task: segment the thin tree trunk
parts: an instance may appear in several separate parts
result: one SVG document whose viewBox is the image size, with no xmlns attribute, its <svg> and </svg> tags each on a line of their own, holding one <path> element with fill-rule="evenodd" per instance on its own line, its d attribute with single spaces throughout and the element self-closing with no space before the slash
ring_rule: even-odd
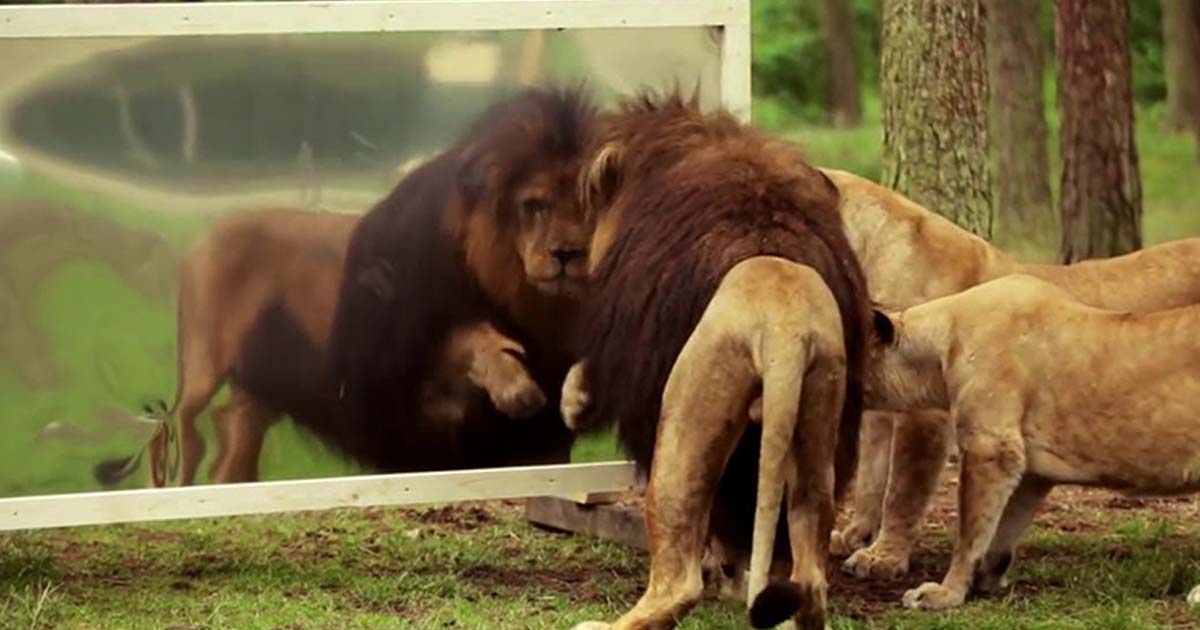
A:
<svg viewBox="0 0 1200 630">
<path fill-rule="evenodd" d="M 1039 0 L 985 0 L 990 102 L 989 121 L 993 152 L 991 181 L 1000 232 L 1024 238 L 1043 237 L 1052 225 L 1052 207 L 1043 85 L 1044 71 L 1043 45 L 1039 30 Z"/>
<path fill-rule="evenodd" d="M 1056 0 L 1056 54 L 1059 68 L 1058 99 L 1061 116 L 1060 150 L 1062 162 L 1060 209 L 1062 224 L 1061 261 L 1066 262 L 1122 254 L 1141 248 L 1142 194 L 1134 132 L 1129 41 L 1130 18 L 1128 0 Z"/>
<path fill-rule="evenodd" d="M 1200 63 L 1200 38 L 1195 31 L 1194 24 L 1200 12 L 1200 0 L 1162 0 L 1163 58 L 1167 88 L 1166 111 L 1166 122 L 1171 130 L 1184 131 L 1193 129 L 1194 121 L 1200 111 L 1200 80 L 1196 71 Z"/>
<path fill-rule="evenodd" d="M 881 78 L 884 136 L 883 183 L 897 190 L 981 236 L 991 238 L 994 223 L 988 170 L 987 83 L 982 0 L 884 0 Z"/>
<path fill-rule="evenodd" d="M 841 127 L 857 125 L 862 119 L 861 94 L 849 4 L 848 0 L 820 0 L 817 4 L 820 19 L 821 31 L 824 40 L 829 62 L 829 107 L 831 123 L 835 126 Z"/>
</svg>

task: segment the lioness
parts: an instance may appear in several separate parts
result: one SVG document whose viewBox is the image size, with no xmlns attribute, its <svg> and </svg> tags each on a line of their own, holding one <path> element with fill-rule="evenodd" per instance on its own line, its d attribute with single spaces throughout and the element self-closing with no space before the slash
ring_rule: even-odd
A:
<svg viewBox="0 0 1200 630">
<path fill-rule="evenodd" d="M 868 404 L 880 409 L 952 408 L 961 456 L 959 530 L 951 565 L 941 584 L 927 583 L 904 594 L 905 606 L 938 610 L 961 605 L 972 585 L 985 592 L 1002 586 L 1016 543 L 1048 491 L 1057 483 L 1094 485 L 1135 493 L 1171 494 L 1200 491 L 1200 420 L 1194 406 L 1200 391 L 1200 304 L 1146 314 L 1101 310 L 1083 304 L 1066 291 L 1031 276 L 1013 275 L 907 309 L 895 317 L 876 312 L 866 386 Z"/>
<path fill-rule="evenodd" d="M 1014 273 L 1024 273 L 1042 278 L 1066 290 L 1085 303 L 1104 308 L 1135 311 L 1156 310 L 1200 302 L 1200 239 L 1185 239 L 1154 246 L 1124 256 L 1065 265 L 1024 264 L 1013 259 L 983 240 L 888 188 L 844 171 L 822 169 L 842 193 L 840 210 L 848 237 L 866 273 L 872 300 L 883 309 L 898 310 L 972 287 L 982 282 Z M 920 523 L 944 464 L 954 429 L 940 409 L 926 409 L 897 414 L 869 412 L 863 423 L 860 461 L 854 492 L 854 515 L 851 523 L 830 541 L 835 553 L 842 554 L 858 549 L 845 563 L 846 570 L 861 577 L 897 577 L 906 572 Z M 868 548 L 861 548 L 877 529 L 878 533 Z"/>
</svg>

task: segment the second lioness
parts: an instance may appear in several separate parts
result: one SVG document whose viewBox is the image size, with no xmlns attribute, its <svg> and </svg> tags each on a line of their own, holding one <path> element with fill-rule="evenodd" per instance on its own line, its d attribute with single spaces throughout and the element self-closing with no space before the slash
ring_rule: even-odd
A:
<svg viewBox="0 0 1200 630">
<path fill-rule="evenodd" d="M 841 192 L 840 210 L 847 235 L 867 277 L 871 299 L 883 309 L 898 310 L 969 288 L 983 282 L 1015 273 L 1031 274 L 1061 287 L 1086 304 L 1106 308 L 1142 311 L 1162 309 L 1200 302 L 1200 239 L 1184 239 L 1153 246 L 1127 255 L 1066 265 L 1025 264 L 1015 260 L 985 241 L 892 190 L 846 172 L 822 168 Z M 909 410 L 902 414 L 871 413 L 863 422 L 861 457 L 854 493 L 854 519 L 833 539 L 833 549 L 849 551 L 861 546 L 878 530 L 870 546 L 854 553 L 846 562 L 847 569 L 861 577 L 896 577 L 906 572 L 922 516 L 934 490 L 954 428 L 944 420 L 944 410 Z"/>
<path fill-rule="evenodd" d="M 1170 494 L 1200 491 L 1200 418 L 1193 407 L 1200 392 L 1200 304 L 1147 314 L 1102 310 L 1084 305 L 1062 289 L 1032 276 L 1013 275 L 905 310 L 896 317 L 875 313 L 875 337 L 866 371 L 867 401 L 874 408 L 901 409 L 929 407 L 952 408 L 961 455 L 959 530 L 951 565 L 942 583 L 926 583 L 904 595 L 908 607 L 941 609 L 961 605 L 972 586 L 988 592 L 1001 586 L 1017 541 L 1049 490 L 1058 482 L 1098 486 L 1139 494 Z"/>
</svg>

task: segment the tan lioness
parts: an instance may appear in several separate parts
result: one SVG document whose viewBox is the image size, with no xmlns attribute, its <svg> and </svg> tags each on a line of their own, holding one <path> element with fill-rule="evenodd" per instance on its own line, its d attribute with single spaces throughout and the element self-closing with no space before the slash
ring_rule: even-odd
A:
<svg viewBox="0 0 1200 630">
<path fill-rule="evenodd" d="M 840 209 L 846 232 L 866 274 L 872 300 L 885 310 L 900 310 L 1013 273 L 1025 273 L 1042 278 L 1070 292 L 1078 300 L 1097 307 L 1134 311 L 1156 310 L 1200 302 L 1200 239 L 1185 239 L 1158 245 L 1124 256 L 1065 265 L 1022 264 L 983 240 L 886 187 L 841 170 L 821 169 L 838 186 L 842 199 Z M 954 428 L 939 410 L 910 411 L 900 414 L 869 413 L 863 423 L 860 461 L 854 495 L 854 517 L 849 525 L 831 539 L 831 549 L 840 555 L 858 549 L 845 563 L 846 570 L 861 577 L 893 578 L 905 574 L 921 521 L 946 459 Z M 869 548 L 859 549 L 877 532 Z"/>
<path fill-rule="evenodd" d="M 896 317 L 876 312 L 866 386 L 869 406 L 897 410 L 926 407 L 952 408 L 961 456 L 959 531 L 951 565 L 941 584 L 927 583 L 903 595 L 906 607 L 941 610 L 962 604 L 971 587 L 992 591 L 1001 586 L 1016 543 L 1049 490 L 1058 482 L 1098 486 L 1136 494 L 1173 494 L 1200 491 L 1200 417 L 1194 407 L 1200 392 L 1200 304 L 1146 314 L 1103 310 L 1084 305 L 1066 291 L 1032 276 L 1013 275 L 905 310 Z"/>
</svg>

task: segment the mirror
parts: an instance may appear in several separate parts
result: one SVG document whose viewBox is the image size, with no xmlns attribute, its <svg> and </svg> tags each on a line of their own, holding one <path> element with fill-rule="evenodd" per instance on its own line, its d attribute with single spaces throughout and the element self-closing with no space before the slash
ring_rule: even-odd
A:
<svg viewBox="0 0 1200 630">
<path fill-rule="evenodd" d="M 176 353 L 176 300 L 180 259 L 186 247 L 216 218 L 243 209 L 283 206 L 312 211 L 360 213 L 388 191 L 414 162 L 448 145 L 486 106 L 528 83 L 585 78 L 604 104 L 641 86 L 699 85 L 705 105 L 716 105 L 720 89 L 720 50 L 714 32 L 704 27 L 492 32 L 0 39 L 0 393 L 0 497 L 100 490 L 92 469 L 101 460 L 138 452 L 155 427 L 140 410 L 174 400 Z M 296 479 L 361 473 L 285 420 L 270 429 L 259 461 L 260 479 Z M 572 461 L 619 459 L 610 439 L 602 436 L 577 441 Z M 215 449 L 211 414 L 228 394 L 223 389 L 197 422 L 208 449 L 197 481 L 204 484 Z M 144 487 L 147 482 L 144 463 L 118 487 Z"/>
</svg>

